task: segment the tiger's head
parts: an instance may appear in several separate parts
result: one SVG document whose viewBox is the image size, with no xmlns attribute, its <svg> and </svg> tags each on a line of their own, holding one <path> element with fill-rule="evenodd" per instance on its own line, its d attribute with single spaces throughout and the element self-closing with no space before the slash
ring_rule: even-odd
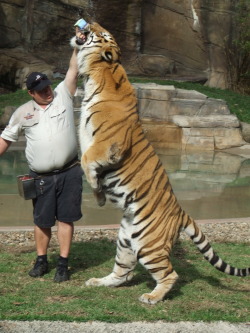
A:
<svg viewBox="0 0 250 333">
<path fill-rule="evenodd" d="M 78 49 L 81 56 L 82 64 L 85 65 L 86 61 L 91 62 L 92 65 L 103 61 L 109 64 L 120 62 L 120 58 L 121 54 L 120 49 L 115 40 L 113 36 L 105 29 L 95 22 L 94 22 L 87 25 L 84 29 L 83 34 L 84 36 L 79 43 L 79 41 L 75 35 L 70 42 L 71 46 Z"/>
</svg>

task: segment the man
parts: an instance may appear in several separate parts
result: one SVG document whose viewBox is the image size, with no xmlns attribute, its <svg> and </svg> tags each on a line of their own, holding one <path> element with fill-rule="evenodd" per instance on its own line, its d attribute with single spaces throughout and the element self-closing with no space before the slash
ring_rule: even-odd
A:
<svg viewBox="0 0 250 333">
<path fill-rule="evenodd" d="M 13 142 L 17 141 L 20 133 L 24 132 L 27 141 L 25 153 L 30 170 L 30 175 L 35 178 L 37 197 L 33 199 L 34 215 L 34 232 L 37 254 L 37 258 L 34 266 L 28 274 L 32 277 L 39 277 L 48 272 L 47 251 L 51 237 L 51 227 L 58 221 L 57 233 L 60 250 L 60 255 L 54 279 L 55 283 L 69 280 L 68 261 L 74 228 L 73 222 L 79 220 L 81 215 L 82 171 L 77 158 L 77 140 L 73 114 L 73 96 L 76 92 L 78 75 L 77 60 L 77 51 L 74 49 L 64 81 L 59 84 L 53 93 L 51 86 L 51 82 L 44 73 L 34 72 L 29 75 L 26 82 L 28 92 L 32 100 L 19 107 L 12 116 L 8 125 L 2 133 L 0 139 L 0 156 L 4 153 Z"/>
</svg>

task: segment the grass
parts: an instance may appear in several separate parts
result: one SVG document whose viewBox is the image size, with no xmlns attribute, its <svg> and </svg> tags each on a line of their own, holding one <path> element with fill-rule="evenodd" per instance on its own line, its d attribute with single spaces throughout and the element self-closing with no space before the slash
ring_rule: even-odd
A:
<svg viewBox="0 0 250 333">
<path fill-rule="evenodd" d="M 7 106 L 12 106 L 17 107 L 23 104 L 29 100 L 30 98 L 26 90 L 17 90 L 16 92 L 5 94 L 0 95 L 0 117 L 2 113 L 3 115 L 4 109 Z"/>
<path fill-rule="evenodd" d="M 72 267 L 70 280 L 61 284 L 54 284 L 53 279 L 58 251 L 58 247 L 51 247 L 49 260 L 51 269 L 49 273 L 42 278 L 36 279 L 28 277 L 27 272 L 33 264 L 35 254 L 32 249 L 14 246 L 1 247 L 0 276 L 0 320 L 42 320 L 87 321 L 95 320 L 115 323 L 120 322 L 165 320 L 170 322 L 185 321 L 213 321 L 246 322 L 250 321 L 250 315 L 249 278 L 241 278 L 233 277 L 220 273 L 206 262 L 201 255 L 191 243 L 186 241 L 177 244 L 174 251 L 173 264 L 180 278 L 173 289 L 163 301 L 154 306 L 150 306 L 139 302 L 138 298 L 142 293 L 150 291 L 154 286 L 154 282 L 147 272 L 138 264 L 133 280 L 127 285 L 117 288 L 95 287 L 86 287 L 84 282 L 91 277 L 99 277 L 109 274 L 113 267 L 115 251 L 115 244 L 107 240 L 99 240 L 90 242 L 73 243 L 70 262 Z M 250 254 L 246 249 L 246 244 L 222 243 L 216 245 L 215 249 L 226 260 L 232 264 L 241 267 L 248 267 Z"/>
<path fill-rule="evenodd" d="M 27 90 L 18 89 L 17 91 L 11 93 L 5 94 L 0 95 L 0 117 L 3 112 L 5 107 L 8 106 L 12 106 L 17 107 L 25 103 L 31 99 L 32 98 L 28 95 Z M 57 86 L 60 81 L 55 81 L 52 86 L 54 88 Z"/>
<path fill-rule="evenodd" d="M 211 88 L 198 83 L 187 82 L 171 81 L 157 79 L 135 78 L 131 77 L 130 80 L 132 83 L 137 82 L 145 83 L 146 82 L 154 82 L 158 84 L 165 85 L 173 85 L 177 88 L 191 90 L 195 90 L 200 92 L 206 95 L 211 98 L 222 99 L 226 101 L 228 105 L 231 112 L 232 113 L 236 114 L 240 121 L 250 123 L 250 95 L 242 95 L 238 93 L 228 90 L 224 90 L 215 88 Z M 26 102 L 30 99 L 29 95 L 28 95 L 26 90 L 17 90 L 16 92 L 8 94 L 0 95 L 0 116 L 3 112 L 5 106 L 15 106 L 17 107 Z M 51 86 L 55 87 L 58 83 L 58 81 Z M 78 85 L 81 85 L 80 81 Z"/>
</svg>

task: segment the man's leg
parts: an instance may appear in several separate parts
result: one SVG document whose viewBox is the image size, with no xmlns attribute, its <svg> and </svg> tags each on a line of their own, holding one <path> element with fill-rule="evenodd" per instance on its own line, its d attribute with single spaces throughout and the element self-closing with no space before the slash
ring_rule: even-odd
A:
<svg viewBox="0 0 250 333">
<path fill-rule="evenodd" d="M 75 165 L 75 166 L 65 172 L 58 175 L 57 180 L 57 204 L 56 217 L 58 221 L 58 240 L 60 248 L 60 256 L 58 264 L 56 273 L 54 279 L 55 282 L 61 282 L 65 281 L 69 279 L 68 262 L 68 258 L 70 251 L 74 229 L 74 222 L 78 220 L 82 217 L 81 207 L 82 189 L 82 177 L 83 171 L 79 165 Z"/>
<path fill-rule="evenodd" d="M 36 242 L 37 258 L 35 264 L 33 268 L 28 274 L 32 277 L 40 277 L 49 271 L 48 270 L 47 251 L 48 247 L 51 237 L 51 228 L 43 228 L 36 226 L 35 226 L 34 230 L 35 244 Z"/>
<path fill-rule="evenodd" d="M 38 277 L 48 272 L 47 250 L 50 242 L 51 236 L 51 228 L 55 225 L 56 205 L 55 195 L 56 185 L 53 177 L 41 177 L 36 173 L 30 170 L 30 175 L 35 178 L 35 182 L 37 197 L 31 201 L 33 201 L 33 209 L 34 223 L 35 225 L 34 230 L 35 244 L 37 253 L 37 257 L 36 262 L 33 268 L 28 274 L 33 277 Z"/>
<path fill-rule="evenodd" d="M 70 250 L 72 240 L 74 229 L 74 224 L 72 223 L 67 223 L 59 221 L 58 222 L 58 230 L 57 232 L 58 240 L 60 248 L 60 256 L 64 258 L 68 258 Z"/>
<path fill-rule="evenodd" d="M 51 228 L 41 228 L 37 226 L 35 226 L 34 230 L 34 234 L 36 246 L 37 254 L 39 256 L 46 255 L 47 253 L 48 246 L 51 238 Z"/>
<path fill-rule="evenodd" d="M 72 241 L 73 234 L 74 230 L 74 225 L 73 223 L 69 223 L 58 221 L 58 239 L 60 250 L 60 255 L 56 272 L 54 279 L 55 282 L 61 282 L 69 280 L 68 262 L 68 258 Z"/>
</svg>

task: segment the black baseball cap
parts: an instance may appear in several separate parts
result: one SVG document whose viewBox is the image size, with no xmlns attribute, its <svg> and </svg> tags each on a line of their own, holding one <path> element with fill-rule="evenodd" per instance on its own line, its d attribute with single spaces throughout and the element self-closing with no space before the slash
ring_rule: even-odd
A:
<svg viewBox="0 0 250 333">
<path fill-rule="evenodd" d="M 51 82 L 45 74 L 38 72 L 32 72 L 27 78 L 26 83 L 27 89 L 30 90 L 40 91 L 51 84 Z"/>
</svg>

